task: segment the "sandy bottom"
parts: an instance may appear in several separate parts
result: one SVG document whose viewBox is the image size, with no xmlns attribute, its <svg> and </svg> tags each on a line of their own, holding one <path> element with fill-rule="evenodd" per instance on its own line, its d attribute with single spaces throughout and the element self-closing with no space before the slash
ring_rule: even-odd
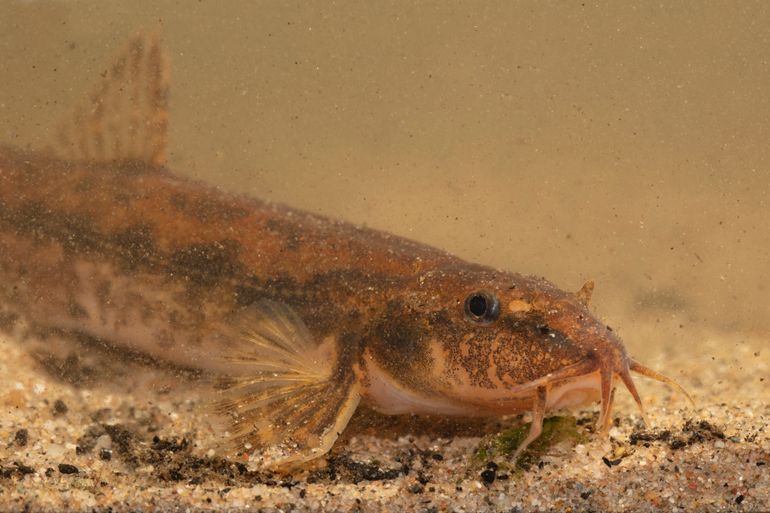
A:
<svg viewBox="0 0 770 513">
<path fill-rule="evenodd" d="M 118 392 L 112 386 L 72 387 L 46 373 L 22 344 L 0 338 L 0 511 L 157 511 L 243 510 L 278 511 L 637 511 L 770 511 L 770 466 L 768 358 L 759 344 L 714 337 L 704 341 L 695 356 L 668 352 L 648 364 L 680 380 L 697 399 L 695 409 L 664 387 L 638 380 L 652 426 L 643 428 L 639 414 L 625 390 L 616 392 L 615 425 L 608 440 L 590 432 L 596 409 L 574 412 L 584 442 L 556 444 L 524 471 L 513 473 L 473 457 L 483 437 L 518 422 L 517 418 L 482 422 L 443 421 L 439 419 L 390 419 L 366 412 L 357 415 L 329 458 L 317 465 L 284 474 L 254 471 L 239 463 L 219 458 L 211 446 L 217 433 L 201 419 L 199 399 L 194 391 L 158 393 Z"/>
</svg>

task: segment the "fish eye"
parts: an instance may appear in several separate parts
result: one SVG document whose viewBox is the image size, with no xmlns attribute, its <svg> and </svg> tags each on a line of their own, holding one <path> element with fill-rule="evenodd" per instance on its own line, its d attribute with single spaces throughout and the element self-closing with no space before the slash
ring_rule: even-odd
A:
<svg viewBox="0 0 770 513">
<path fill-rule="evenodd" d="M 464 306 L 466 318 L 480 324 L 486 324 L 494 322 L 497 318 L 499 314 L 499 303 L 495 295 L 483 291 L 479 291 L 471 294 L 466 298 Z"/>
</svg>

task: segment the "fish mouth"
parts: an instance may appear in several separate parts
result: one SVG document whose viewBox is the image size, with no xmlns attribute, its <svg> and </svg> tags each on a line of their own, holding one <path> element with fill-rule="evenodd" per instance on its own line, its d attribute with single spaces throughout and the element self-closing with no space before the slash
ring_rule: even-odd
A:
<svg viewBox="0 0 770 513">
<path fill-rule="evenodd" d="M 600 377 L 600 394 L 601 398 L 600 415 L 598 422 L 601 432 L 606 433 L 609 429 L 614 391 L 614 382 L 617 377 L 621 381 L 632 396 L 639 410 L 645 425 L 650 425 L 646 415 L 645 408 L 634 382 L 632 372 L 663 383 L 683 394 L 694 407 L 694 402 L 689 393 L 678 383 L 672 379 L 640 363 L 627 355 L 622 343 L 618 340 L 618 344 L 611 350 L 609 355 L 602 357 L 597 354 L 593 355 L 598 365 L 598 370 Z"/>
<path fill-rule="evenodd" d="M 608 330 L 599 335 L 592 329 L 585 333 L 581 330 L 569 337 L 588 350 L 584 357 L 575 363 L 545 377 L 540 386 L 545 386 L 546 396 L 550 390 L 556 395 L 561 387 L 576 387 L 575 381 L 581 381 L 587 389 L 593 383 L 593 396 L 599 395 L 600 403 L 600 415 L 596 425 L 603 434 L 609 431 L 616 381 L 621 381 L 633 398 L 645 424 L 649 425 L 644 406 L 631 373 L 640 375 L 663 383 L 682 394 L 694 406 L 694 401 L 687 391 L 676 381 L 642 364 L 628 355 L 623 343 L 615 334 Z"/>
<path fill-rule="evenodd" d="M 599 419 L 597 424 L 601 432 L 605 433 L 609 431 L 611 420 L 612 405 L 614 397 L 614 387 L 615 379 L 619 378 L 632 396 L 639 410 L 645 425 L 649 426 L 650 424 L 647 418 L 645 408 L 637 389 L 631 373 L 636 373 L 663 383 L 683 394 L 691 404 L 696 405 L 689 393 L 676 381 L 645 366 L 630 357 L 624 357 L 622 361 L 615 364 L 600 363 L 598 371 L 600 376 L 600 390 L 601 402 Z"/>
<path fill-rule="evenodd" d="M 606 435 L 609 431 L 614 393 L 615 378 L 620 378 L 633 397 L 640 411 L 645 424 L 649 425 L 645 414 L 644 407 L 631 375 L 632 372 L 660 381 L 681 392 L 694 404 L 689 394 L 675 381 L 643 365 L 627 356 L 620 340 L 604 338 L 580 360 L 561 369 L 524 384 L 517 385 L 507 390 L 510 399 L 499 402 L 502 406 L 507 403 L 511 405 L 525 397 L 529 399 L 532 418 L 531 426 L 528 434 L 518 447 L 512 458 L 514 461 L 542 432 L 546 410 L 585 403 L 588 398 L 594 399 L 598 393 L 600 400 L 600 414 L 597 424 L 598 430 Z"/>
<path fill-rule="evenodd" d="M 643 365 L 635 360 L 627 358 L 627 368 L 626 372 L 619 374 L 622 380 L 631 393 L 641 412 L 644 418 L 644 406 L 635 387 L 629 371 L 633 372 L 663 383 L 682 394 L 690 403 L 694 408 L 695 402 L 692 397 L 685 388 L 681 386 L 678 382 Z M 645 423 L 648 424 L 645 418 Z"/>
<path fill-rule="evenodd" d="M 510 388 L 507 392 L 512 400 L 533 394 L 538 391 L 544 392 L 544 405 L 554 409 L 587 402 L 567 399 L 569 393 L 575 393 L 577 397 L 590 397 L 595 398 L 598 394 L 600 401 L 600 415 L 596 425 L 602 433 L 609 432 L 616 379 L 621 381 L 632 396 L 640 411 L 643 421 L 648 425 L 645 408 L 634 382 L 632 372 L 666 384 L 680 393 L 694 406 L 695 404 L 689 393 L 676 381 L 645 366 L 628 356 L 622 350 L 613 352 L 612 356 L 603 358 L 594 352 L 577 362 L 530 382 Z"/>
</svg>

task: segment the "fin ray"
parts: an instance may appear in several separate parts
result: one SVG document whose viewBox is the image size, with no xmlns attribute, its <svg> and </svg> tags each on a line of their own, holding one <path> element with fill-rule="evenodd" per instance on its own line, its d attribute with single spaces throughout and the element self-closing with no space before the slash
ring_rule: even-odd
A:
<svg viewBox="0 0 770 513">
<path fill-rule="evenodd" d="M 214 412 L 225 419 L 229 437 L 223 445 L 239 453 L 250 453 L 250 460 L 264 466 L 272 466 L 312 459 L 328 451 L 358 405 L 361 393 L 352 368 L 347 369 L 340 361 L 341 353 L 338 340 L 328 339 L 318 345 L 301 319 L 289 306 L 269 301 L 260 301 L 241 311 L 225 331 L 226 346 L 223 350 L 217 380 L 218 397 L 213 406 Z"/>
<path fill-rule="evenodd" d="M 74 160 L 102 162 L 131 160 L 140 161 L 155 166 L 165 165 L 168 125 L 169 73 L 170 68 L 168 58 L 161 45 L 159 34 L 155 33 L 137 33 L 121 51 L 110 68 L 104 74 L 101 82 L 79 107 L 59 125 L 52 150 L 61 157 Z"/>
</svg>

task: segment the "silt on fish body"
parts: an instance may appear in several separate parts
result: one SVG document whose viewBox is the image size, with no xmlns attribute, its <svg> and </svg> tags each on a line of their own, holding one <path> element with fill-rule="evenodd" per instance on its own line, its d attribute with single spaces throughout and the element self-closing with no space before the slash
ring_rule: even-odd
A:
<svg viewBox="0 0 770 513">
<path fill-rule="evenodd" d="M 532 412 L 532 429 L 516 456 L 539 435 L 546 412 L 601 402 L 600 427 L 608 430 L 614 386 L 622 381 L 641 408 L 631 371 L 682 388 L 629 357 L 621 340 L 586 308 L 594 284 L 589 282 L 577 293 L 565 293 L 544 280 L 469 263 L 440 250 L 399 237 L 230 193 L 171 174 L 164 165 L 167 122 L 168 66 L 157 36 L 137 35 L 119 55 L 88 103 L 63 125 L 53 153 L 34 153 L 0 146 L 0 300 L 31 326 L 79 333 L 166 364 L 203 372 L 217 391 L 216 412 L 226 418 L 227 443 L 239 455 L 248 454 L 254 463 L 267 466 L 311 460 L 327 453 L 361 402 L 385 414 L 421 413 L 460 416 L 492 416 Z"/>
</svg>

